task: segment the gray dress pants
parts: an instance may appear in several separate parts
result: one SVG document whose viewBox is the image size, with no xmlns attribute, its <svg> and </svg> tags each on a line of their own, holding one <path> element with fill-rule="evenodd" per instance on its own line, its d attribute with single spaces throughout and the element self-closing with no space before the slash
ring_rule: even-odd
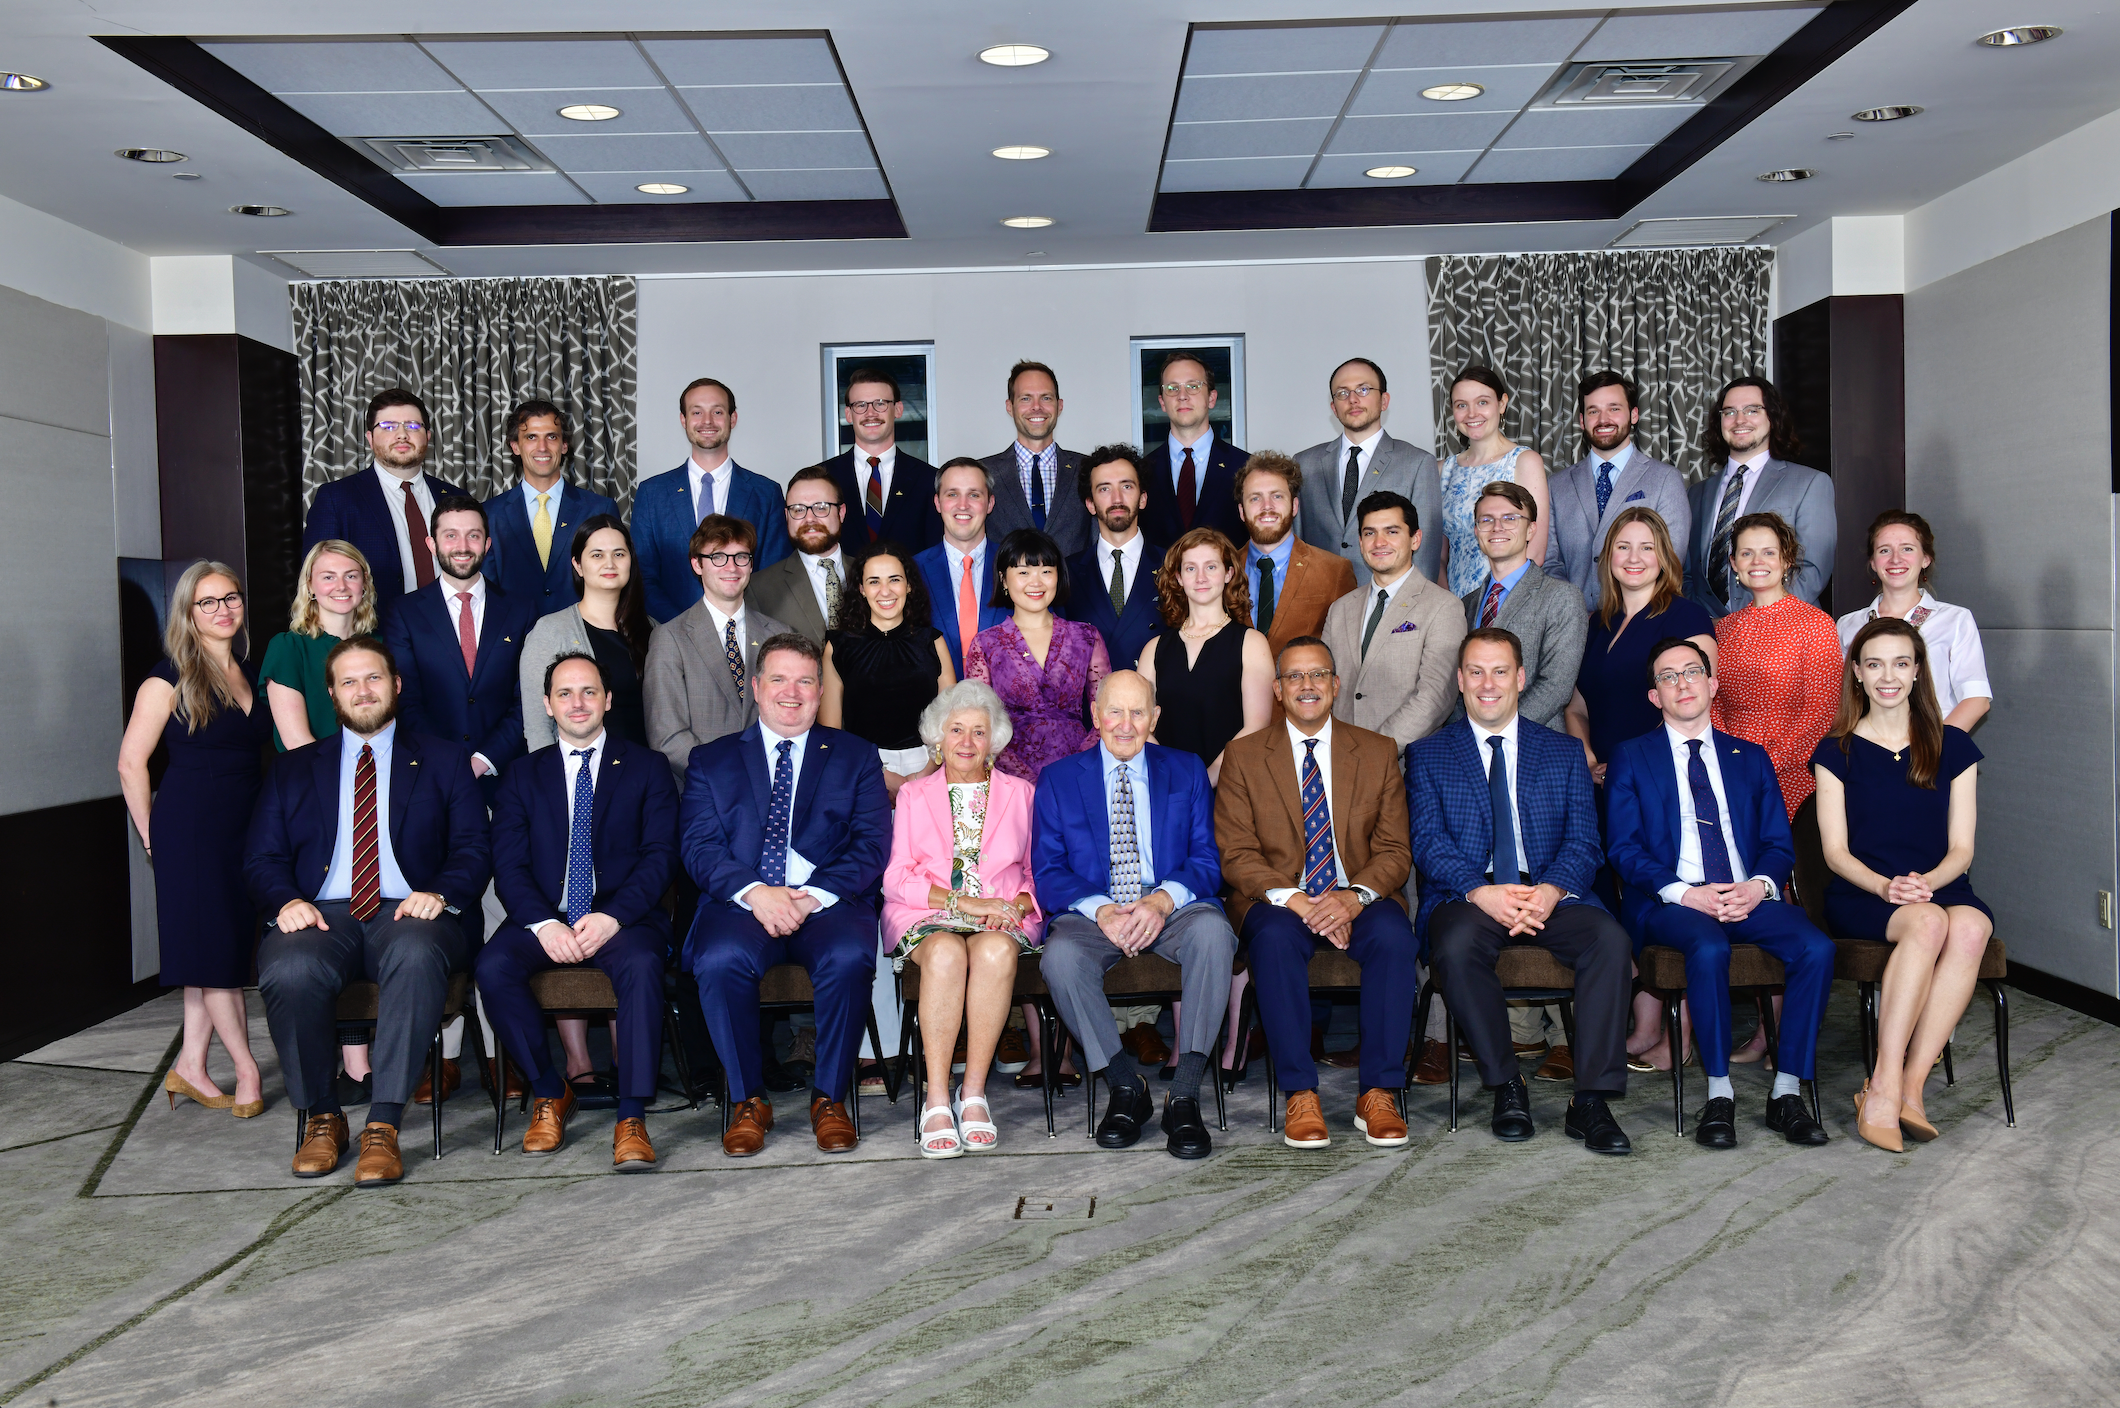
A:
<svg viewBox="0 0 2120 1408">
<path fill-rule="evenodd" d="M 1043 944 L 1041 970 L 1061 1018 L 1083 1046 L 1088 1071 L 1103 1070 L 1119 1047 L 1119 1035 L 1104 988 L 1105 974 L 1125 956 L 1094 923 L 1071 911 L 1052 919 Z M 1236 938 L 1221 907 L 1211 901 L 1195 901 L 1173 912 L 1153 944 L 1143 951 L 1181 965 L 1183 1010 L 1177 1042 L 1178 1053 L 1210 1053 L 1227 1011 Z"/>
</svg>

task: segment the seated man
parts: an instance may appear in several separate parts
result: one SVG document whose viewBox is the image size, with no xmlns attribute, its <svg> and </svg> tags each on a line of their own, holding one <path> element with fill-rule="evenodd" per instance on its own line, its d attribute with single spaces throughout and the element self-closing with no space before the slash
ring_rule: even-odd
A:
<svg viewBox="0 0 2120 1408">
<path fill-rule="evenodd" d="M 291 1102 L 309 1113 L 292 1169 L 297 1177 L 318 1178 L 336 1171 L 350 1140 L 336 1090 L 338 994 L 348 983 L 366 979 L 380 985 L 373 1049 L 372 1097 L 356 1169 L 356 1187 L 394 1183 L 403 1176 L 397 1129 L 440 1020 L 452 973 L 466 969 L 479 943 L 481 898 L 490 874 L 489 826 L 467 747 L 398 729 L 399 676 L 386 646 L 371 636 L 354 636 L 331 647 L 324 671 L 340 732 L 286 754 L 265 778 L 246 838 L 245 873 L 258 908 L 273 916 L 258 949 L 259 987 Z"/>
<path fill-rule="evenodd" d="M 1252 977 L 1278 1078 L 1286 1095 L 1284 1142 L 1299 1149 L 1329 1144 L 1310 1047 L 1309 960 L 1324 942 L 1345 951 L 1361 966 L 1360 1080 L 1355 1126 L 1373 1146 L 1402 1147 L 1410 1139 L 1392 1093 L 1402 1088 L 1417 985 L 1417 946 L 1401 895 L 1410 871 L 1408 820 L 1396 746 L 1390 738 L 1331 718 L 1339 684 L 1331 653 L 1316 636 L 1293 639 L 1280 654 L 1274 688 L 1286 723 L 1242 736 L 1228 744 L 1215 801 L 1216 827 L 1233 919 L 1248 947 Z"/>
<path fill-rule="evenodd" d="M 773 1123 L 773 1108 L 763 1097 L 758 984 L 768 967 L 797 962 L 808 972 L 815 994 L 816 1062 L 809 1114 L 819 1150 L 828 1153 L 852 1150 L 859 1136 L 844 1104 L 866 1018 L 877 956 L 877 897 L 890 846 L 891 804 L 876 749 L 857 736 L 816 724 L 822 681 L 821 651 L 807 637 L 785 631 L 760 642 L 752 682 L 758 717 L 749 727 L 695 748 L 689 757 L 680 815 L 684 864 L 702 893 L 682 959 L 697 980 L 703 1014 L 727 1072 L 732 1107 L 723 1151 L 737 1157 L 758 1154 Z"/>
<path fill-rule="evenodd" d="M 1606 1104 L 1626 1091 L 1625 1037 L 1631 986 L 1631 947 L 1624 928 L 1596 901 L 1591 884 L 1601 859 L 1593 790 L 1581 742 L 1523 719 L 1517 712 L 1525 677 L 1517 639 L 1506 630 L 1490 627 L 1471 631 L 1459 646 L 1457 680 L 1465 714 L 1407 750 L 1406 772 L 1413 857 L 1420 876 L 1418 928 L 1429 946 L 1439 984 L 1486 1085 L 1495 1091 L 1492 1131 L 1505 1142 L 1529 1139 L 1535 1131 L 1495 967 L 1502 947 L 1512 943 L 1542 946 L 1575 972 L 1575 1096 L 1566 1114 L 1565 1131 L 1596 1153 L 1627 1154 L 1632 1146 Z"/>
<path fill-rule="evenodd" d="M 1695 1139 L 1706 1148 L 1735 1148 L 1735 1103 L 1729 1074 L 1730 1030 L 1729 968 L 1731 943 L 1756 944 L 1784 962 L 1786 978 L 1776 1073 L 1764 1123 L 1792 1144 L 1823 1145 L 1829 1138 L 1802 1101 L 1800 1082 L 1813 1076 L 1817 1038 L 1834 975 L 1835 947 L 1796 905 L 1780 902 L 1793 862 L 1793 840 L 1775 771 L 1763 747 L 1711 729 L 1709 710 L 1718 685 L 1705 650 L 1688 639 L 1664 639 L 1650 657 L 1649 694 L 1662 713 L 1663 727 L 1618 746 L 1608 775 L 1608 853 L 1623 886 L 1621 916 L 1637 947 L 1663 945 L 1684 953 L 1695 1040 L 1708 1078 L 1708 1100 L 1698 1116 Z"/>
<path fill-rule="evenodd" d="M 661 754 L 605 729 L 610 699 L 602 672 L 593 656 L 567 652 L 545 670 L 543 706 L 555 725 L 558 740 L 512 765 L 503 778 L 493 817 L 494 884 L 508 916 L 477 957 L 475 972 L 487 1015 L 501 1043 L 527 1074 L 534 1105 L 522 1152 L 531 1156 L 558 1153 L 577 1102 L 573 1087 L 550 1062 L 542 1011 L 530 992 L 529 978 L 554 966 L 592 964 L 609 976 L 618 1002 L 614 1044 L 619 1087 L 613 1166 L 623 1172 L 653 1170 L 656 1157 L 643 1123 L 660 1071 L 664 958 L 670 942 L 670 919 L 659 903 L 676 870 L 678 791 Z"/>
<path fill-rule="evenodd" d="M 1157 721 L 1153 687 L 1135 671 L 1118 671 L 1101 681 L 1093 706 L 1101 746 L 1048 763 L 1036 783 L 1032 868 L 1039 905 L 1050 916 L 1041 967 L 1058 1012 L 1081 1045 L 1091 1072 L 1103 1074 L 1112 1094 L 1095 1136 L 1101 1147 L 1118 1150 L 1135 1144 L 1154 1109 L 1147 1083 L 1132 1055 L 1125 1051 L 1104 992 L 1104 976 L 1122 958 L 1150 952 L 1182 966 L 1183 1009 L 1176 1042 L 1179 1058 L 1162 1121 L 1171 1155 L 1203 1159 L 1213 1147 L 1199 1108 L 1199 1090 L 1227 1007 L 1236 940 L 1218 898 L 1222 872 L 1213 829 L 1212 795 L 1203 763 L 1190 753 L 1147 743 Z"/>
</svg>

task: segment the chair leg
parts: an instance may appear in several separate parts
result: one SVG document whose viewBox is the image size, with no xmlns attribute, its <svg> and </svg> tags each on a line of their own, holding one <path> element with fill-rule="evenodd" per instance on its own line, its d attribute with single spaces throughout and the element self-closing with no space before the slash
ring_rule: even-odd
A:
<svg viewBox="0 0 2120 1408">
<path fill-rule="evenodd" d="M 1866 982 L 1858 985 L 1861 1020 L 1861 1039 L 1866 1081 L 1874 1076 L 1879 1038 L 1876 984 Z"/>
<path fill-rule="evenodd" d="M 906 1068 L 911 1084 L 915 1116 L 913 1128 L 917 1148 L 924 1140 L 923 1129 L 926 1109 L 924 1059 L 924 1045 L 919 1034 L 916 1010 L 909 1003 L 901 1030 L 901 1056 L 914 1063 Z"/>
<path fill-rule="evenodd" d="M 295 1147 L 298 1154 L 305 1137 L 309 1110 L 305 1107 L 296 1107 L 295 1112 L 297 1119 L 297 1134 Z"/>
<path fill-rule="evenodd" d="M 1953 1041 L 1948 1038 L 1942 1052 L 1942 1063 L 1945 1071 L 1947 1087 L 1955 1085 L 1955 1074 L 1953 1064 Z"/>
<path fill-rule="evenodd" d="M 1446 1060 L 1449 1072 L 1449 1132 L 1456 1133 L 1459 1127 L 1459 1077 L 1458 1042 L 1454 1014 L 1446 1001 L 1445 1009 L 1446 1021 Z"/>
<path fill-rule="evenodd" d="M 430 1048 L 429 1059 L 433 1099 L 431 1103 L 434 1159 L 438 1161 L 442 1158 L 442 1111 L 444 1103 L 444 1092 L 442 1042 L 441 1032 L 438 1028 Z"/>
<path fill-rule="evenodd" d="M 1066 1044 L 1057 1034 L 1058 1023 L 1057 1012 L 1048 999 L 1042 999 L 1033 1003 L 1039 1014 L 1039 1042 L 1042 1095 L 1049 1139 L 1057 1139 L 1056 1114 L 1056 1098 L 1059 1087 L 1058 1066 Z"/>
<path fill-rule="evenodd" d="M 1564 1036 L 1568 1043 L 1572 1054 L 1575 1049 L 1575 1042 L 1572 1000 L 1563 999 L 1556 1004 L 1561 1017 Z"/>
<path fill-rule="evenodd" d="M 675 1005 L 667 1005 L 664 1013 L 665 1041 L 669 1048 L 678 1074 L 680 1089 L 686 1100 L 685 1110 L 696 1110 L 699 1100 L 682 1039 L 682 1033 Z M 660 1113 L 669 1111 L 654 1111 Z"/>
<path fill-rule="evenodd" d="M 2009 1030 L 2008 1007 L 2004 984 L 1990 979 L 1989 986 L 1993 995 L 1995 1016 L 1995 1038 L 1999 1081 L 2008 1127 L 2015 1127 L 2013 1095 L 2009 1067 Z"/>
<path fill-rule="evenodd" d="M 1277 1072 L 1274 1062 L 1274 1055 L 1269 1037 L 1263 1059 L 1265 1067 L 1267 1103 L 1269 1115 L 1269 1133 L 1279 1133 L 1281 1128 L 1282 1103 L 1278 1086 Z"/>
<path fill-rule="evenodd" d="M 1763 996 L 1758 1008 L 1762 1025 L 1766 1039 L 1766 1053 L 1777 1075 L 1783 1070 L 1778 1054 L 1778 1026 L 1773 1017 L 1771 996 Z"/>
<path fill-rule="evenodd" d="M 506 1101 L 505 1094 L 508 1060 L 504 1049 L 498 1054 L 494 1098 L 494 1125 L 493 1154 L 497 1156 L 503 1152 Z"/>
<path fill-rule="evenodd" d="M 1663 1012 L 1666 1043 L 1671 1055 L 1674 1117 L 1674 1134 L 1683 1138 L 1683 1071 L 1682 1048 L 1683 1028 L 1681 1019 L 1678 993 L 1666 993 L 1664 997 Z"/>
<path fill-rule="evenodd" d="M 879 1053 L 878 1064 L 883 1071 L 887 1097 L 891 1104 L 896 1105 L 899 1091 L 899 1082 L 881 1058 L 880 1026 L 872 1000 L 868 1015 L 868 1033 L 871 1049 Z M 855 1089 L 859 1088 L 859 1060 L 857 1051 Z"/>
<path fill-rule="evenodd" d="M 1228 1131 L 1226 1094 L 1216 1069 L 1229 1027 L 1229 1020 L 1225 1004 L 1224 1022 L 1217 1030 L 1214 1043 L 1208 1055 L 1209 1063 L 1208 1075 L 1213 1083 L 1219 1130 Z"/>
</svg>

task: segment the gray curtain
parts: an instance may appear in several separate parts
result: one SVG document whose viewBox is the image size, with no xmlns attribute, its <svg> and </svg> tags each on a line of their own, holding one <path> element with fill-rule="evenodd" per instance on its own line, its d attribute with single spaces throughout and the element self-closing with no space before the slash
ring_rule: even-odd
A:
<svg viewBox="0 0 2120 1408">
<path fill-rule="evenodd" d="M 321 483 L 369 465 L 364 416 L 369 397 L 392 384 L 407 387 L 424 398 L 433 421 L 427 471 L 483 499 L 517 483 L 517 464 L 506 448 L 506 416 L 515 403 L 532 397 L 550 400 L 568 412 L 572 434 L 567 478 L 612 497 L 628 510 L 635 477 L 636 285 L 631 277 L 586 278 L 360 280 L 296 283 L 291 291 L 305 453 L 304 502 Z"/>
<path fill-rule="evenodd" d="M 1441 456 L 1461 444 L 1448 412 L 1449 389 L 1459 368 L 1481 362 L 1500 372 L 1515 394 L 1503 424 L 1509 438 L 1537 449 L 1555 472 L 1581 459 L 1586 444 L 1575 424 L 1577 382 L 1588 372 L 1610 368 L 1638 383 L 1642 414 L 1636 440 L 1643 450 L 1697 481 L 1711 470 L 1699 445 L 1708 403 L 1722 383 L 1737 375 L 1766 372 L 1772 251 L 1754 246 L 1696 249 L 1501 256 L 1440 256 L 1428 262 L 1429 338 Z"/>
</svg>

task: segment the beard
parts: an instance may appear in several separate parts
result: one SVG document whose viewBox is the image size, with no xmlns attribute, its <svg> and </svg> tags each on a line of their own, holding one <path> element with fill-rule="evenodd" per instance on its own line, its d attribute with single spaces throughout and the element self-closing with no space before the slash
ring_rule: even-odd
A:
<svg viewBox="0 0 2120 1408">
<path fill-rule="evenodd" d="M 1294 514 L 1290 514 L 1281 518 L 1279 524 L 1271 530 L 1263 529 L 1258 525 L 1246 522 L 1247 534 L 1251 542 L 1262 548 L 1270 548 L 1276 546 L 1288 537 L 1293 530 L 1295 522 Z"/>
<path fill-rule="evenodd" d="M 360 735 L 372 736 L 396 718 L 396 701 L 394 697 L 368 705 L 357 706 L 350 712 L 334 695 L 333 709 L 341 727 Z"/>
<path fill-rule="evenodd" d="M 1602 428 L 1585 432 L 1586 438 L 1594 449 L 1604 453 L 1612 451 L 1629 438 L 1633 431 L 1632 426 L 1622 426 L 1614 428 Z"/>
<path fill-rule="evenodd" d="M 827 555 L 840 543 L 843 530 L 823 527 L 817 524 L 815 520 L 807 520 L 795 536 L 798 547 L 805 554 L 815 556 Z"/>
</svg>

